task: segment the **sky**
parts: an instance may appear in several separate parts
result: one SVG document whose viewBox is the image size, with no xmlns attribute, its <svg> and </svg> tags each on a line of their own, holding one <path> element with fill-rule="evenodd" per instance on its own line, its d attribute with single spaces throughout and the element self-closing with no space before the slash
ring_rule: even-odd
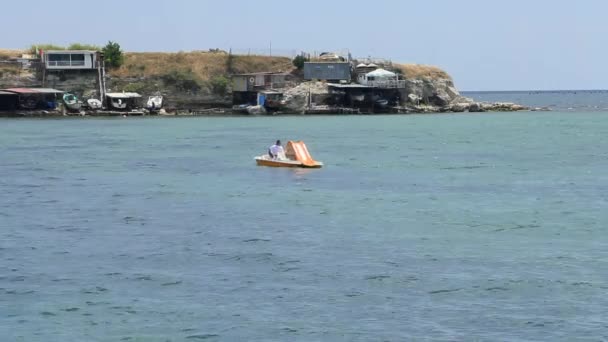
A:
<svg viewBox="0 0 608 342">
<path fill-rule="evenodd" d="M 395 62 L 438 65 L 449 73 L 460 90 L 529 90 L 608 89 L 608 0 L 511 0 L 507 1 L 479 0 L 354 0 L 344 1 L 315 0 L 299 1 L 277 0 L 204 0 L 88 1 L 62 0 L 59 5 L 43 0 L 28 0 L 27 5 L 14 1 L 3 3 L 0 24 L 0 48 L 25 48 L 37 43 L 69 44 L 76 42 L 104 45 L 109 40 L 118 42 L 125 51 L 186 51 L 216 48 L 238 51 L 268 52 L 271 44 L 274 54 L 296 51 L 318 52 L 348 49 L 354 57 L 373 57 L 390 59 Z"/>
</svg>

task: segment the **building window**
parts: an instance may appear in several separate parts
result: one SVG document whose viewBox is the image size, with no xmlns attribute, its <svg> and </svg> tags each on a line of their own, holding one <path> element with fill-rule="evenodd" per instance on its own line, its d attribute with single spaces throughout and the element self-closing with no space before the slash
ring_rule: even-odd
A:
<svg viewBox="0 0 608 342">
<path fill-rule="evenodd" d="M 84 66 L 85 64 L 85 55 L 83 54 L 71 54 L 71 66 Z"/>
<path fill-rule="evenodd" d="M 68 54 L 51 54 L 49 55 L 48 56 L 48 65 L 51 66 L 70 66 L 71 62 L 70 61 L 70 55 Z"/>
</svg>

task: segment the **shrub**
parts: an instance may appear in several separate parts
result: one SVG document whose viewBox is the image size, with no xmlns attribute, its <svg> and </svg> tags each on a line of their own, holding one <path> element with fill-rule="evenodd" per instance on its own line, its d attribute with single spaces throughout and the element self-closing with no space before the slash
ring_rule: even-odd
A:
<svg viewBox="0 0 608 342">
<path fill-rule="evenodd" d="M 304 63 L 309 61 L 309 59 L 302 55 L 299 55 L 295 57 L 292 62 L 295 67 L 299 70 L 303 69 L 304 65 Z"/>
<path fill-rule="evenodd" d="M 70 50 L 86 50 L 97 51 L 101 51 L 101 48 L 98 46 L 90 44 L 74 43 L 73 43 L 69 45 L 67 49 Z"/>
<path fill-rule="evenodd" d="M 121 66 L 124 62 L 124 57 L 123 53 L 119 44 L 115 42 L 109 41 L 108 43 L 102 50 L 104 54 L 104 58 L 107 66 L 117 68 Z"/>
<path fill-rule="evenodd" d="M 215 76 L 209 82 L 211 90 L 214 94 L 224 96 L 227 94 L 228 88 L 230 82 L 229 79 L 223 76 Z"/>
</svg>

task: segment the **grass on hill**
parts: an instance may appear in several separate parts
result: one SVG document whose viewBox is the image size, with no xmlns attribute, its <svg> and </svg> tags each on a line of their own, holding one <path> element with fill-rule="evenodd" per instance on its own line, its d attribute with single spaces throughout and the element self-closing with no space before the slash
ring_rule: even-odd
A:
<svg viewBox="0 0 608 342">
<path fill-rule="evenodd" d="M 426 78 L 437 79 L 451 79 L 451 77 L 448 73 L 441 69 L 435 66 L 416 64 L 394 64 L 395 68 L 401 71 L 401 72 L 405 78 L 414 79 Z"/>
<path fill-rule="evenodd" d="M 202 81 L 206 81 L 218 76 L 241 73 L 271 71 L 276 72 L 282 71 L 289 72 L 293 69 L 291 59 L 284 57 L 246 56 L 229 55 L 223 52 L 180 52 L 176 53 L 125 53 L 124 64 L 119 68 L 110 71 L 113 76 L 120 77 L 146 77 L 163 76 L 174 73 L 189 74 L 194 78 Z"/>
<path fill-rule="evenodd" d="M 33 44 L 29 47 L 28 52 L 32 54 L 36 53 L 36 49 L 45 51 L 52 50 L 85 50 L 100 51 L 101 47 L 95 45 L 83 43 L 73 43 L 67 46 L 56 45 L 54 44 Z"/>
<path fill-rule="evenodd" d="M 26 51 L 20 50 L 4 49 L 0 49 L 0 60 L 6 60 L 11 58 L 20 57 Z"/>
</svg>

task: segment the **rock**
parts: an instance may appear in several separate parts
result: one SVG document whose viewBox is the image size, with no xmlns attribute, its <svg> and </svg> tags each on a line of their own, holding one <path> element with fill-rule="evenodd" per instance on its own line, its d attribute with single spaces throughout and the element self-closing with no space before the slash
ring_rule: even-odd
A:
<svg viewBox="0 0 608 342">
<path fill-rule="evenodd" d="M 452 85 L 453 86 L 448 86 L 444 89 L 451 98 L 456 98 L 461 96 L 458 90 Z"/>
<path fill-rule="evenodd" d="M 471 104 L 476 102 L 475 100 L 471 98 L 465 97 L 459 95 L 455 98 L 454 98 L 452 102 L 455 103 L 467 103 Z"/>
<path fill-rule="evenodd" d="M 509 102 L 498 102 L 494 103 L 483 103 L 481 106 L 483 111 L 496 111 L 507 112 L 518 111 L 529 110 L 529 108 L 528 107 L 513 103 Z"/>
<path fill-rule="evenodd" d="M 530 109 L 532 111 L 551 111 L 551 108 L 547 107 L 538 107 Z"/>
<path fill-rule="evenodd" d="M 430 98 L 432 104 L 439 106 L 445 106 L 449 104 L 452 100 L 448 93 L 442 90 L 439 90 L 434 96 Z"/>
<path fill-rule="evenodd" d="M 248 107 L 247 108 L 247 112 L 252 115 L 266 114 L 266 109 L 262 106 L 250 106 Z"/>
<path fill-rule="evenodd" d="M 418 105 L 422 99 L 421 97 L 415 94 L 410 94 L 406 97 L 408 97 L 408 101 L 413 104 Z"/>
<path fill-rule="evenodd" d="M 521 111 L 528 110 L 529 108 L 525 106 L 516 104 L 515 104 L 510 107 L 510 110 L 515 111 Z"/>
<path fill-rule="evenodd" d="M 470 107 L 470 104 L 468 103 L 454 103 L 453 105 L 452 103 L 450 108 L 452 112 L 463 112 L 467 111 Z"/>
<path fill-rule="evenodd" d="M 484 112 L 485 110 L 482 105 L 483 104 L 477 103 L 479 102 L 474 102 L 469 105 L 469 112 Z"/>
<path fill-rule="evenodd" d="M 309 100 L 309 95 L 314 97 L 319 96 L 328 95 L 329 91 L 326 83 L 322 82 L 304 82 L 295 87 L 285 90 L 282 105 L 290 111 L 299 112 L 303 110 L 307 107 Z"/>
</svg>

